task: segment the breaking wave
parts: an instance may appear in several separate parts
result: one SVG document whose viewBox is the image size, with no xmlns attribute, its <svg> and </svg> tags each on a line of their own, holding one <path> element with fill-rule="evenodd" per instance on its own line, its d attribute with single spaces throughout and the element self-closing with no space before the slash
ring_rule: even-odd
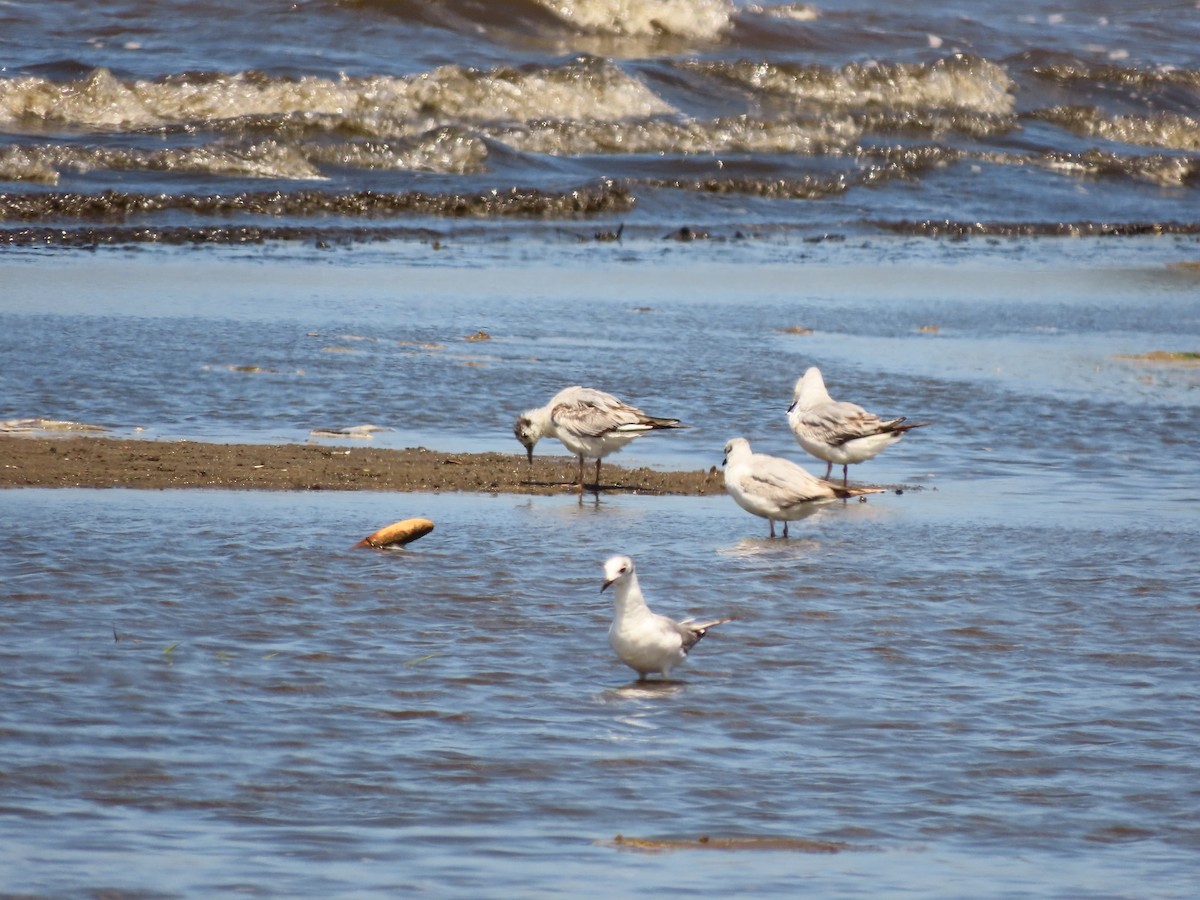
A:
<svg viewBox="0 0 1200 900">
<path fill-rule="evenodd" d="M 90 131 L 136 131 L 273 116 L 331 117 L 377 134 L 389 129 L 404 134 L 451 122 L 523 121 L 544 116 L 549 109 L 565 117 L 610 120 L 674 112 L 642 83 L 613 65 L 590 59 L 555 67 L 477 69 L 452 65 L 411 77 L 346 77 L 332 79 L 310 76 L 283 78 L 252 72 L 174 75 L 158 80 L 122 80 L 103 68 L 75 81 L 57 82 L 36 76 L 0 80 L 0 124 L 35 132 L 49 128 Z"/>
<path fill-rule="evenodd" d="M 590 33 L 644 36 L 667 34 L 695 40 L 715 40 L 731 27 L 734 11 L 734 4 L 725 0 L 572 0 L 536 0 L 539 4 L 573 28 L 584 33 Z"/>
<path fill-rule="evenodd" d="M 766 95 L 821 109 L 848 110 L 961 109 L 994 116 L 1008 116 L 1014 111 L 1013 82 L 1003 68 L 987 60 L 953 55 L 931 64 L 851 64 L 838 68 L 816 65 L 777 64 L 766 62 L 692 62 L 680 64 L 684 68 L 703 75 L 716 75 Z"/>
<path fill-rule="evenodd" d="M 1078 135 L 1098 138 L 1112 142 L 1183 151 L 1200 151 L 1200 120 L 1193 116 L 1169 112 L 1163 112 L 1148 116 L 1125 115 L 1119 116 L 1106 115 L 1095 107 L 1055 107 L 1035 112 L 1034 117 L 1053 123 Z"/>
<path fill-rule="evenodd" d="M 0 76 L 0 180 L 22 190 L 0 195 L 0 217 L 10 241 L 241 241 L 311 238 L 330 227 L 353 240 L 421 232 L 433 219 L 546 224 L 599 217 L 602 234 L 701 233 L 701 223 L 732 217 L 742 232 L 797 226 L 875 228 L 874 219 L 916 220 L 911 233 L 946 234 L 986 212 L 1015 220 L 998 228 L 1056 228 L 1055 216 L 1190 221 L 1200 177 L 1200 73 L 1185 55 L 1153 63 L 1121 51 L 1126 23 L 1096 29 L 1097 43 L 1074 47 L 1040 43 L 1041 30 L 1031 24 L 1020 39 L 995 40 L 992 23 L 926 9 L 863 11 L 746 0 L 320 0 L 285 21 L 260 10 L 247 16 L 272 34 L 289 35 L 278 48 L 257 36 L 218 34 L 202 49 L 207 24 L 229 7 L 180 0 L 196 48 L 169 47 L 174 14 L 138 0 L 119 15 L 70 4 L 93 33 L 65 59 L 56 45 L 37 45 Z M 364 42 L 298 51 L 326 26 Z M 49 17 L 29 34 L 48 34 Z"/>
</svg>

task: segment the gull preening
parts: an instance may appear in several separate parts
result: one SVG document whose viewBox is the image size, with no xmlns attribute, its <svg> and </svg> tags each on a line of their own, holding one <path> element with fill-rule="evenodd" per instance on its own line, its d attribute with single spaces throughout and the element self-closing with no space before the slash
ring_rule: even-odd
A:
<svg viewBox="0 0 1200 900">
<path fill-rule="evenodd" d="M 907 418 L 901 417 L 885 420 L 853 403 L 833 400 L 827 391 L 820 370 L 811 366 L 797 381 L 794 388 L 794 399 L 787 413 L 790 427 L 797 441 L 804 450 L 827 463 L 825 478 L 829 479 L 834 463 L 843 466 L 843 486 L 848 483 L 848 465 L 869 460 L 900 439 L 906 431 L 930 424 L 926 423 L 905 424 Z"/>
<path fill-rule="evenodd" d="M 650 431 L 685 427 L 678 419 L 653 417 L 607 393 L 596 389 L 574 386 L 561 390 L 545 406 L 522 413 L 514 423 L 514 434 L 526 449 L 529 461 L 532 466 L 534 446 L 542 436 L 556 437 L 571 453 L 579 457 L 579 491 L 584 492 L 584 459 L 596 458 L 596 491 L 600 488 L 601 458 L 619 450 L 636 438 Z"/>
<path fill-rule="evenodd" d="M 610 645 L 623 662 L 638 672 L 640 682 L 651 672 L 659 672 L 665 680 L 671 668 L 685 659 L 690 649 L 713 627 L 731 621 L 731 617 L 699 622 L 689 619 L 677 622 L 666 616 L 652 612 L 647 605 L 639 585 L 633 562 L 628 556 L 619 555 L 608 559 L 604 565 L 605 578 L 601 591 L 615 584 L 615 614 L 608 633 Z"/>
<path fill-rule="evenodd" d="M 859 495 L 882 492 L 881 488 L 853 488 L 839 487 L 819 479 L 797 464 L 786 459 L 753 452 L 747 439 L 734 437 L 725 446 L 724 475 L 726 490 L 741 507 L 752 514 L 769 519 L 771 538 L 775 537 L 775 520 L 783 521 L 783 537 L 788 538 L 788 521 L 800 519 L 812 513 L 818 505 Z"/>
</svg>

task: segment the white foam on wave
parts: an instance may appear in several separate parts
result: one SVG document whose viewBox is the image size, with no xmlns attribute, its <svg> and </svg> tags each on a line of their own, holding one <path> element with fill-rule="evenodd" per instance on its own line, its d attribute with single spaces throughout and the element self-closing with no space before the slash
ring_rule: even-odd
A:
<svg viewBox="0 0 1200 900">
<path fill-rule="evenodd" d="M 1130 115 L 1108 116 L 1088 108 L 1074 108 L 1056 117 L 1053 112 L 1046 117 L 1058 122 L 1076 133 L 1120 143 L 1174 150 L 1194 152 L 1200 151 L 1200 118 L 1173 112 L 1162 112 L 1147 116 Z"/>
<path fill-rule="evenodd" d="M 197 147 L 151 150 L 133 148 L 87 147 L 68 145 L 48 145 L 0 148 L 0 179 L 16 181 L 35 181 L 56 185 L 63 170 L 86 172 L 96 170 L 123 171 L 150 171 L 246 178 L 270 178 L 309 181 L 325 178 L 299 148 L 273 140 L 262 140 L 239 145 L 216 144 Z"/>
<path fill-rule="evenodd" d="M 404 84 L 401 102 L 456 119 L 475 121 L 523 121 L 547 116 L 612 121 L 630 117 L 672 113 L 675 109 L 659 98 L 643 83 L 610 64 L 579 63 L 557 68 L 531 71 L 503 69 L 485 72 L 459 67 L 446 67 Z"/>
<path fill-rule="evenodd" d="M 1133 156 L 1093 150 L 1078 154 L 1047 154 L 1028 157 L 1017 157 L 1007 154 L 996 154 L 993 161 L 1003 164 L 1033 164 L 1062 174 L 1086 178 L 1113 177 L 1125 177 L 1165 187 L 1183 188 L 1200 174 L 1200 166 L 1191 158 L 1167 155 Z"/>
<path fill-rule="evenodd" d="M 487 145 L 481 138 L 458 129 L 444 128 L 409 139 L 381 141 L 298 142 L 263 139 L 240 142 L 220 141 L 204 146 L 154 149 L 42 144 L 0 148 L 0 180 L 57 184 L 63 171 L 149 171 L 229 177 L 317 181 L 326 179 L 320 166 L 435 172 L 441 174 L 464 174 L 482 170 L 487 161 Z"/>
<path fill-rule="evenodd" d="M 560 121 L 532 123 L 518 128 L 493 132 L 491 136 L 523 152 L 562 156 L 579 156 L 597 154 L 647 154 L 786 153 L 807 155 L 849 147 L 862 136 L 862 128 L 847 118 L 827 119 L 817 122 L 768 122 L 745 117 L 732 117 L 705 122 L 658 118 L 618 123 Z"/>
<path fill-rule="evenodd" d="M 310 159 L 325 164 L 364 169 L 383 169 L 430 172 L 461 175 L 482 171 L 486 164 L 488 153 L 486 143 L 478 137 L 460 129 L 441 128 L 408 140 L 393 141 L 339 142 L 331 145 L 319 144 L 308 147 L 307 154 Z"/>
<path fill-rule="evenodd" d="M 769 18 L 802 22 L 809 22 L 817 20 L 820 16 L 820 10 L 806 3 L 783 3 L 775 5 L 765 6 L 758 4 L 754 4 L 744 7 L 742 11 L 744 14 L 761 16 L 765 18 Z"/>
<path fill-rule="evenodd" d="M 889 109 L 919 108 L 962 109 L 993 115 L 1009 115 L 1014 110 L 1013 83 L 1003 68 L 987 60 L 950 57 L 930 65 L 869 63 L 848 65 L 838 69 L 820 66 L 782 66 L 769 63 L 693 63 L 686 66 L 734 80 L 764 92 L 791 97 L 801 102 L 842 109 L 880 108 Z"/>
<path fill-rule="evenodd" d="M 0 180 L 9 181 L 24 181 L 55 185 L 59 182 L 60 172 L 46 157 L 43 148 L 20 146 L 0 147 Z"/>
<path fill-rule="evenodd" d="M 734 11 L 734 5 L 726 0 L 535 0 L 541 5 L 576 29 L 585 33 L 645 36 L 664 34 L 695 40 L 715 40 L 730 28 Z"/>
<path fill-rule="evenodd" d="M 552 110 L 556 116 L 605 120 L 670 113 L 674 110 L 644 84 L 611 64 L 578 62 L 552 68 L 477 70 L 453 65 L 410 77 L 277 78 L 251 73 L 172 77 L 156 81 L 124 81 L 101 68 L 74 82 L 56 82 L 36 77 L 0 79 L 0 122 L 33 129 L 39 126 L 104 131 L 146 129 L 280 115 L 325 115 L 365 121 L 382 118 L 410 124 L 398 128 L 409 133 L 456 122 L 521 121 L 545 116 Z"/>
</svg>

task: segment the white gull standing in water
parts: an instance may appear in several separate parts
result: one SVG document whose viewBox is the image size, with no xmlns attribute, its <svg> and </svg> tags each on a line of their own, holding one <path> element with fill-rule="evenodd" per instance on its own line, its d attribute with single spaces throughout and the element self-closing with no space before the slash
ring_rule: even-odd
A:
<svg viewBox="0 0 1200 900">
<path fill-rule="evenodd" d="M 644 680 L 650 672 L 659 672 L 665 680 L 671 668 L 684 660 L 690 650 L 712 627 L 731 621 L 728 617 L 698 623 L 689 618 L 679 622 L 649 610 L 639 585 L 633 562 L 628 556 L 619 555 L 608 559 L 604 565 L 605 578 L 601 591 L 615 584 L 615 614 L 608 633 L 610 645 L 622 661 L 639 673 L 639 681 Z"/>
<path fill-rule="evenodd" d="M 783 537 L 788 538 L 788 521 L 800 519 L 812 513 L 817 505 L 858 495 L 883 492 L 878 488 L 843 488 L 820 480 L 800 466 L 786 459 L 753 452 L 747 440 L 734 437 L 725 446 L 724 477 L 726 490 L 741 507 L 752 514 L 769 519 L 771 538 L 775 537 L 774 521 L 783 520 Z"/>
<path fill-rule="evenodd" d="M 572 386 L 559 391 L 545 406 L 522 413 L 514 423 L 514 434 L 526 450 L 531 466 L 534 446 L 542 436 L 555 437 L 573 454 L 579 457 L 579 489 L 582 496 L 584 486 L 584 460 L 596 458 L 596 491 L 600 488 L 601 458 L 621 449 L 637 437 L 654 430 L 686 427 L 677 419 L 653 417 L 605 392 L 591 388 Z"/>
<path fill-rule="evenodd" d="M 906 431 L 931 423 L 904 424 L 907 418 L 901 417 L 885 420 L 853 403 L 833 400 L 827 391 L 820 370 L 811 366 L 797 381 L 794 388 L 794 399 L 787 413 L 790 427 L 797 441 L 806 452 L 828 463 L 825 478 L 829 478 L 834 463 L 843 466 L 843 485 L 847 485 L 848 465 L 869 460 L 900 439 Z"/>
</svg>

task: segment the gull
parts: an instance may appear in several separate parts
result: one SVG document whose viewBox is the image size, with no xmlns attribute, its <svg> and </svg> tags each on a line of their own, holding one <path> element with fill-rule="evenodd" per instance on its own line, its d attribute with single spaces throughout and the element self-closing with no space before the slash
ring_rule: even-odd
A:
<svg viewBox="0 0 1200 900">
<path fill-rule="evenodd" d="M 906 431 L 930 424 L 926 423 L 905 424 L 906 417 L 885 420 L 850 402 L 833 400 L 827 392 L 820 370 L 811 366 L 797 381 L 794 388 L 794 399 L 787 413 L 790 427 L 798 443 L 808 453 L 827 462 L 826 480 L 835 463 L 843 466 L 843 485 L 847 485 L 848 465 L 869 460 L 900 439 Z"/>
<path fill-rule="evenodd" d="M 639 673 L 639 681 L 644 681 L 650 672 L 659 672 L 665 680 L 671 668 L 683 661 L 692 647 L 706 634 L 708 629 L 733 620 L 726 617 L 699 623 L 690 618 L 677 622 L 669 617 L 652 612 L 647 605 L 639 585 L 632 558 L 617 554 L 604 563 L 605 578 L 601 592 L 615 584 L 615 613 L 608 635 L 610 645 L 622 661 Z"/>
<path fill-rule="evenodd" d="M 812 513 L 817 505 L 858 495 L 883 492 L 880 488 L 844 488 L 824 482 L 790 460 L 754 452 L 745 438 L 733 438 L 725 446 L 725 489 L 741 507 L 751 513 L 768 519 L 770 523 L 770 537 L 775 537 L 774 521 L 783 520 L 783 537 L 788 538 L 788 521 L 800 519 Z"/>
<path fill-rule="evenodd" d="M 653 430 L 685 427 L 678 419 L 653 417 L 605 392 L 591 388 L 573 386 L 561 390 L 545 406 L 520 414 L 514 425 L 514 433 L 527 452 L 529 461 L 532 466 L 534 446 L 542 436 L 555 437 L 573 454 L 579 457 L 579 489 L 581 496 L 584 489 L 584 463 L 587 458 L 596 458 L 596 489 L 599 490 L 601 458 L 619 450 L 639 436 Z"/>
</svg>

